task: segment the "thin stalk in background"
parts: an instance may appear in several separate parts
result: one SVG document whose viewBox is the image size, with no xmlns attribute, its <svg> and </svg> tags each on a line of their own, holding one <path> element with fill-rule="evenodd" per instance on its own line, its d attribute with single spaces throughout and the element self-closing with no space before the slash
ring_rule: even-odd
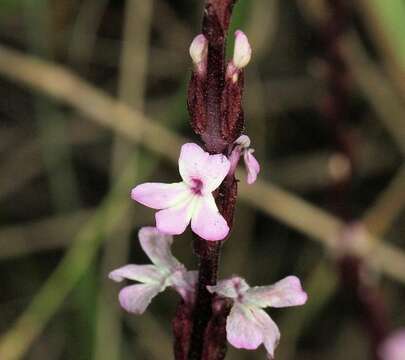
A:
<svg viewBox="0 0 405 360">
<path fill-rule="evenodd" d="M 332 181 L 328 192 L 330 197 L 329 202 L 331 209 L 347 223 L 347 227 L 342 232 L 338 239 L 342 252 L 337 261 L 340 273 L 341 285 L 346 298 L 357 311 L 369 338 L 372 357 L 380 360 L 379 349 L 388 332 L 388 316 L 380 289 L 370 284 L 365 275 L 367 271 L 365 263 L 360 257 L 346 254 L 344 249 L 350 246 L 356 246 L 356 242 L 361 241 L 362 233 L 356 220 L 351 199 L 351 195 L 356 184 L 356 160 L 354 156 L 354 148 L 357 144 L 352 129 L 353 112 L 350 101 L 350 73 L 339 48 L 340 40 L 351 26 L 352 15 L 350 11 L 349 3 L 343 0 L 335 1 L 326 1 L 330 10 L 329 19 L 322 24 L 319 32 L 324 60 L 327 66 L 326 81 L 328 92 L 324 99 L 322 114 L 331 132 L 332 141 L 337 152 L 346 163 L 347 171 L 343 172 L 341 177 Z"/>
<path fill-rule="evenodd" d="M 149 37 L 151 26 L 152 12 L 154 1 L 148 1 L 128 0 L 126 6 L 119 81 L 119 92 L 118 97 L 125 103 L 140 112 L 144 111 L 145 84 L 149 47 Z M 115 267 L 127 262 L 130 246 L 130 233 L 133 225 L 127 220 L 133 217 L 133 212 L 130 208 L 124 219 L 111 237 L 105 244 L 101 276 L 103 280 L 98 302 L 97 321 L 97 332 L 95 355 L 96 360 L 117 360 L 121 358 L 122 341 L 121 312 L 114 306 L 115 300 L 114 287 L 112 283 L 105 279 L 105 274 Z M 128 163 L 132 171 L 132 178 L 136 179 L 139 163 L 145 159 L 134 144 L 116 134 L 113 142 L 112 151 L 111 183 Z"/>
</svg>

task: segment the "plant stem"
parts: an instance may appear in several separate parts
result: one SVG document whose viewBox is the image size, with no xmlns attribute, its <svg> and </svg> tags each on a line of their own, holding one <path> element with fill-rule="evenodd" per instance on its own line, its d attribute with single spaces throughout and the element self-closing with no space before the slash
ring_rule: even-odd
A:
<svg viewBox="0 0 405 360">
<path fill-rule="evenodd" d="M 205 83 L 205 104 L 206 128 L 201 137 L 205 145 L 206 150 L 211 153 L 224 153 L 230 144 L 222 137 L 221 130 L 222 117 L 221 110 L 221 99 L 225 83 L 225 54 L 226 38 L 233 6 L 236 0 L 206 0 L 203 21 L 203 33 L 208 41 L 207 65 Z M 208 292 L 207 285 L 215 285 L 217 281 L 220 256 L 223 241 L 210 242 L 196 237 L 194 243 L 194 250 L 199 259 L 199 275 L 197 287 L 197 294 L 192 317 L 192 327 L 188 353 L 188 360 L 213 359 L 217 360 L 225 358 L 226 342 L 225 335 L 221 341 L 213 341 L 206 336 L 208 326 L 213 317 L 212 305 L 213 295 Z M 224 216 L 230 228 L 232 224 L 237 188 L 233 173 L 226 178 L 216 195 L 216 200 L 220 213 Z M 223 327 L 225 322 L 219 321 L 219 327 Z M 226 333 L 219 330 L 222 335 Z"/>
<path fill-rule="evenodd" d="M 194 310 L 193 321 L 193 326 L 188 357 L 189 360 L 201 360 L 204 348 L 204 337 L 205 331 L 212 316 L 212 294 L 209 293 L 206 287 L 208 285 L 213 285 L 217 282 L 218 267 L 222 242 L 217 242 L 209 243 L 202 239 L 196 238 L 194 244 L 195 250 L 200 259 L 199 268 L 199 277 L 198 282 L 197 297 Z"/>
</svg>

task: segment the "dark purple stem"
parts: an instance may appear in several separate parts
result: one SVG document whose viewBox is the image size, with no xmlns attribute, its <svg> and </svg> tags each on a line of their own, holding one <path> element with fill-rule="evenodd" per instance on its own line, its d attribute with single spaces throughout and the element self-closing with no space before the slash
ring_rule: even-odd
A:
<svg viewBox="0 0 405 360">
<path fill-rule="evenodd" d="M 207 62 L 205 103 L 206 117 L 206 128 L 201 137 L 205 144 L 207 151 L 214 153 L 223 153 L 229 144 L 223 138 L 221 131 L 221 126 L 222 122 L 221 115 L 221 98 L 225 83 L 225 50 L 227 33 L 233 6 L 236 0 L 206 0 L 203 21 L 202 32 L 208 41 L 208 55 Z"/>
<path fill-rule="evenodd" d="M 233 82 L 226 78 L 226 64 L 225 53 L 226 39 L 233 6 L 236 0 L 205 0 L 203 23 L 203 34 L 208 41 L 208 52 L 205 71 L 201 72 L 194 71 L 190 83 L 188 93 L 188 107 L 191 118 L 191 124 L 193 129 L 201 138 L 207 151 L 212 154 L 221 154 L 229 155 L 228 150 L 232 145 L 235 137 L 240 135 L 243 127 L 243 112 L 241 106 L 241 99 L 243 87 L 243 72 L 239 73 L 241 81 Z M 199 275 L 195 302 L 191 304 L 180 304 L 173 325 L 175 336 L 175 354 L 176 360 L 220 360 L 225 357 L 226 349 L 226 334 L 225 329 L 226 317 L 229 310 L 229 304 L 214 297 L 207 289 L 207 285 L 215 285 L 217 281 L 220 256 L 223 241 L 207 241 L 196 236 L 194 243 L 194 250 L 199 259 Z M 224 181 L 214 195 L 220 212 L 224 217 L 231 229 L 237 192 L 237 183 L 232 173 Z"/>
<path fill-rule="evenodd" d="M 213 285 L 217 282 L 219 260 L 222 242 L 215 242 L 207 246 L 206 241 L 196 237 L 194 245 L 195 251 L 199 259 L 199 275 L 196 301 L 193 316 L 193 326 L 191 335 L 190 346 L 188 357 L 189 360 L 199 360 L 203 358 L 202 356 L 204 348 L 207 345 L 205 339 L 205 333 L 212 315 L 212 302 L 213 296 L 208 291 L 206 287 L 208 285 Z"/>
</svg>

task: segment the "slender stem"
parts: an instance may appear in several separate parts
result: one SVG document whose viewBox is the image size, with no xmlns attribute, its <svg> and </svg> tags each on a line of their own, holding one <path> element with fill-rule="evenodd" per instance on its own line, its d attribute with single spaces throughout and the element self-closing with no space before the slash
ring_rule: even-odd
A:
<svg viewBox="0 0 405 360">
<path fill-rule="evenodd" d="M 222 152 L 226 144 L 220 137 L 220 101 L 221 95 L 224 85 L 224 55 L 225 41 L 222 36 L 222 41 L 212 41 L 212 32 L 207 29 L 208 25 L 204 24 L 204 30 L 209 42 L 207 64 L 207 83 L 206 92 L 207 126 L 206 133 L 202 135 L 203 140 L 205 143 L 208 151 L 213 152 Z"/>
<path fill-rule="evenodd" d="M 206 0 L 203 21 L 203 33 L 208 41 L 207 65 L 205 83 L 205 100 L 206 128 L 201 137 L 207 150 L 211 153 L 224 153 L 230 144 L 224 139 L 221 133 L 221 124 L 223 120 L 221 116 L 221 101 L 225 83 L 225 52 L 226 38 L 233 6 L 236 0 Z M 217 281 L 220 256 L 223 241 L 211 242 L 196 237 L 194 244 L 194 250 L 199 259 L 199 276 L 197 288 L 197 295 L 193 312 L 193 323 L 188 354 L 188 360 L 199 360 L 205 358 L 219 360 L 225 356 L 226 346 L 226 339 L 212 344 L 206 335 L 206 331 L 213 316 L 212 307 L 213 296 L 207 291 L 207 285 L 214 285 Z M 236 196 L 236 182 L 233 175 L 226 178 L 216 195 L 216 200 L 219 210 L 231 227 L 232 223 Z M 212 353 L 208 354 L 211 350 L 203 349 L 214 349 Z"/>
<path fill-rule="evenodd" d="M 121 56 L 118 97 L 125 103 L 141 112 L 144 108 L 149 42 L 153 5 L 153 0 L 142 2 L 134 0 L 126 1 L 124 28 Z M 115 296 L 114 285 L 104 277 L 115 264 L 127 263 L 131 242 L 130 236 L 132 225 L 128 219 L 134 217 L 130 210 L 116 229 L 109 240 L 105 242 L 101 265 L 103 281 L 100 287 L 100 292 L 97 302 L 97 324 L 93 356 L 94 360 L 117 360 L 121 358 L 122 338 L 123 334 L 121 326 L 122 318 L 121 312 L 115 307 L 110 306 Z M 113 142 L 111 152 L 112 165 L 110 169 L 111 182 L 117 178 L 122 170 L 129 162 L 132 170 L 131 176 L 135 181 L 143 156 L 137 146 L 116 134 Z M 136 58 L 136 66 L 133 65 Z"/>
<path fill-rule="evenodd" d="M 204 337 L 205 331 L 212 316 L 212 294 L 209 293 L 206 287 L 208 285 L 214 285 L 217 280 L 219 260 L 222 242 L 207 243 L 204 239 L 196 238 L 194 244 L 195 250 L 200 258 L 199 269 L 199 274 L 197 294 L 198 294 L 195 305 L 193 320 L 193 328 L 190 343 L 190 348 L 188 356 L 188 360 L 198 360 L 202 358 L 204 343 Z"/>
<path fill-rule="evenodd" d="M 209 346 L 204 343 L 206 330 L 212 315 L 212 304 L 213 296 L 207 290 L 207 285 L 212 285 L 216 284 L 218 275 L 218 269 L 223 241 L 210 242 L 196 237 L 194 244 L 194 249 L 200 261 L 199 266 L 199 275 L 197 293 L 197 297 L 194 309 L 193 326 L 190 343 L 190 348 L 188 356 L 188 360 L 194 360 L 205 359 L 204 355 L 204 345 Z M 230 226 L 232 225 L 236 199 L 237 189 L 237 184 L 233 175 L 227 177 L 221 186 L 217 197 L 217 201 L 220 211 Z M 215 352 L 217 354 L 215 358 L 209 360 L 220 360 L 225 356 L 226 348 L 226 341 L 224 337 L 224 341 Z"/>
</svg>

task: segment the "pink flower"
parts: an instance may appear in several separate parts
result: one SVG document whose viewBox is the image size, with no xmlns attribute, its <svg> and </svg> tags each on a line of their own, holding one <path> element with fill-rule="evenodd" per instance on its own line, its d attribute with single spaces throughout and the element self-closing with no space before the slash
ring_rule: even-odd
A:
<svg viewBox="0 0 405 360">
<path fill-rule="evenodd" d="M 230 172 L 234 172 L 239 161 L 241 155 L 243 154 L 244 161 L 247 172 L 247 182 L 249 185 L 254 183 L 256 181 L 258 173 L 260 172 L 260 166 L 253 154 L 254 149 L 250 148 L 250 142 L 251 144 L 250 138 L 246 135 L 242 135 L 233 143 L 236 145 L 232 152 L 230 156 L 231 166 Z"/>
<path fill-rule="evenodd" d="M 185 301 L 192 301 L 194 294 L 194 287 L 197 280 L 197 271 L 187 271 L 183 265 L 171 254 L 170 247 L 173 240 L 171 236 L 160 233 L 155 227 L 142 227 L 138 235 L 142 248 L 151 260 L 153 264 L 147 265 L 140 265 L 130 264 L 117 269 L 113 271 L 109 274 L 109 278 L 119 283 L 125 279 L 137 281 L 141 283 L 124 287 L 119 294 L 119 300 L 122 307 L 129 312 L 137 314 L 142 314 L 155 296 L 159 293 L 163 291 L 168 287 L 172 287 L 182 296 Z"/>
<path fill-rule="evenodd" d="M 405 360 L 405 327 L 396 331 L 389 336 L 382 345 L 379 352 L 382 359 L 385 360 Z"/>
<path fill-rule="evenodd" d="M 216 293 L 220 296 L 233 300 L 233 305 L 227 319 L 226 328 L 228 341 L 236 348 L 251 349 L 256 349 L 259 345 L 263 343 L 267 351 L 269 358 L 273 358 L 275 348 L 279 342 L 280 334 L 278 327 L 270 317 L 263 309 L 266 307 L 286 307 L 300 305 L 304 304 L 307 300 L 307 295 L 303 290 L 299 279 L 294 276 L 288 276 L 271 286 L 249 287 L 245 280 L 239 277 L 235 277 L 221 281 L 215 286 L 207 286 L 208 290 L 212 293 Z"/>
<path fill-rule="evenodd" d="M 190 222 L 192 230 L 203 239 L 214 241 L 225 239 L 229 231 L 229 227 L 226 221 L 219 212 L 212 193 L 222 183 L 230 168 L 230 161 L 223 154 L 211 155 L 194 143 L 187 143 L 182 146 L 179 161 L 179 171 L 183 181 L 178 183 L 167 184 L 163 183 L 147 183 L 136 186 L 131 193 L 132 198 L 144 205 L 159 210 L 156 214 L 156 227 L 162 232 L 173 235 L 183 233 Z"/>
</svg>

